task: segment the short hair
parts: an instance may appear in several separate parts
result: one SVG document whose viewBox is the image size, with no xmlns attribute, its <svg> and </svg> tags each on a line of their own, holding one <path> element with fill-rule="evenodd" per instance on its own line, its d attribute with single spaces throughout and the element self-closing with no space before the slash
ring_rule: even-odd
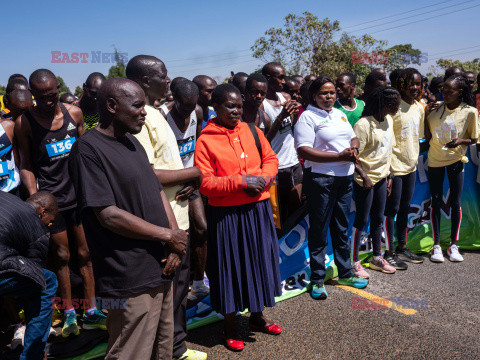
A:
<svg viewBox="0 0 480 360">
<path fill-rule="evenodd" d="M 365 103 L 365 106 L 361 117 L 372 116 L 380 113 L 383 111 L 384 107 L 394 102 L 398 101 L 400 94 L 396 89 L 390 86 L 382 86 L 374 89 L 368 97 Z"/>
<path fill-rule="evenodd" d="M 31 91 L 27 90 L 21 89 L 17 89 L 12 91 L 12 92 L 8 94 L 8 100 L 11 101 L 14 99 L 21 103 L 23 103 L 27 101 L 32 101 L 33 103 Z"/>
<path fill-rule="evenodd" d="M 234 93 L 238 95 L 239 96 L 241 96 L 240 90 L 238 88 L 231 84 L 221 84 L 216 87 L 212 93 L 212 103 L 215 104 L 222 104 L 226 99 L 226 95 L 230 93 Z"/>
<path fill-rule="evenodd" d="M 438 86 L 442 83 L 444 83 L 444 81 L 443 77 L 434 77 L 430 82 L 429 89 L 431 93 L 435 93 L 436 90 L 438 90 Z"/>
<path fill-rule="evenodd" d="M 37 70 L 36 70 L 30 75 L 29 80 L 29 84 L 30 88 L 35 88 L 34 83 L 44 83 L 48 81 L 54 79 L 57 83 L 57 79 L 53 72 L 47 69 L 39 69 Z"/>
<path fill-rule="evenodd" d="M 7 95 L 13 91 L 19 89 L 28 90 L 28 83 L 25 83 L 22 79 L 16 78 L 15 78 L 11 80 L 7 84 L 5 93 L 7 94 Z"/>
<path fill-rule="evenodd" d="M 186 81 L 190 81 L 187 78 L 183 77 L 175 77 L 170 83 L 170 89 L 173 94 L 175 88 L 179 82 Z"/>
<path fill-rule="evenodd" d="M 85 82 L 85 85 L 90 88 L 96 79 L 106 80 L 106 78 L 102 73 L 98 72 L 92 72 L 87 78 Z"/>
<path fill-rule="evenodd" d="M 313 81 L 306 81 L 300 88 L 300 95 L 306 105 L 310 104 L 310 100 L 309 89 Z"/>
<path fill-rule="evenodd" d="M 403 69 L 397 68 L 390 72 L 389 77 L 390 82 L 392 87 L 399 89 L 398 88 L 399 84 L 398 82 L 401 76 Z"/>
<path fill-rule="evenodd" d="M 301 84 L 296 80 L 295 81 L 294 77 L 288 76 L 285 79 L 285 84 L 287 84 L 287 82 L 288 82 L 299 85 Z"/>
<path fill-rule="evenodd" d="M 259 73 L 253 73 L 249 75 L 246 81 L 246 89 L 250 89 L 254 81 L 261 83 L 265 83 L 267 84 L 268 82 L 265 76 Z"/>
<path fill-rule="evenodd" d="M 9 78 L 7 83 L 13 80 L 14 79 L 19 79 L 23 80 L 28 86 L 28 81 L 26 77 L 24 75 L 17 73 L 13 74 L 9 77 Z"/>
<path fill-rule="evenodd" d="M 26 201 L 31 204 L 37 208 L 39 207 L 46 210 L 52 214 L 58 214 L 58 205 L 55 197 L 50 193 L 46 191 L 39 191 L 30 196 Z"/>
<path fill-rule="evenodd" d="M 422 80 L 422 76 L 421 74 L 417 69 L 413 68 L 405 68 L 400 74 L 400 76 L 398 80 L 398 87 L 395 87 L 400 93 L 402 95 L 406 92 L 414 80 L 414 75 L 419 75 Z"/>
<path fill-rule="evenodd" d="M 275 69 L 280 67 L 281 68 L 283 69 L 284 68 L 280 63 L 276 62 L 270 62 L 266 64 L 265 64 L 262 69 L 261 72 L 264 76 L 271 75 L 272 75 Z"/>
<path fill-rule="evenodd" d="M 131 80 L 141 84 L 143 76 L 148 76 L 150 77 L 156 74 L 155 73 L 154 66 L 160 64 L 165 65 L 161 60 L 154 56 L 148 55 L 137 55 L 130 59 L 127 64 L 126 69 L 126 77 Z"/>
<path fill-rule="evenodd" d="M 204 82 L 208 80 L 212 80 L 211 81 L 216 83 L 214 79 L 206 75 L 196 75 L 192 80 L 198 87 L 201 91 L 204 87 Z"/>
<path fill-rule="evenodd" d="M 109 98 L 113 98 L 118 102 L 118 97 L 125 93 L 125 87 L 131 85 L 141 90 L 141 86 L 132 80 L 123 78 L 116 77 L 108 79 L 103 83 L 98 92 L 97 97 L 97 101 L 98 111 L 100 115 L 100 122 L 104 121 L 104 117 L 111 117 L 111 116 L 107 109 L 107 102 Z"/>
<path fill-rule="evenodd" d="M 185 79 L 185 80 L 177 82 L 176 86 L 172 89 L 172 94 L 175 99 L 178 96 L 188 99 L 190 99 L 194 97 L 199 95 L 199 90 L 197 85 L 193 82 L 189 80 Z"/>
<path fill-rule="evenodd" d="M 376 71 L 371 71 L 367 76 L 365 80 L 365 87 L 373 87 L 377 81 L 386 81 L 386 77 L 383 73 Z"/>
<path fill-rule="evenodd" d="M 313 81 L 309 87 L 309 92 L 308 103 L 313 105 L 316 106 L 315 104 L 314 97 L 315 93 L 319 91 L 322 86 L 329 82 L 333 84 L 333 82 L 329 77 L 325 76 L 320 76 L 315 80 Z"/>
<path fill-rule="evenodd" d="M 453 67 L 450 67 L 445 70 L 444 81 L 445 81 L 450 77 L 454 75 L 459 75 L 463 74 L 463 70 L 460 68 L 455 66 L 451 66 Z M 457 74 L 457 73 L 461 73 L 462 74 Z"/>
<path fill-rule="evenodd" d="M 73 97 L 73 101 L 72 102 L 76 99 L 74 95 L 70 93 L 65 93 L 60 96 L 59 101 L 64 103 L 68 103 L 68 102 L 67 98 L 69 97 Z"/>
<path fill-rule="evenodd" d="M 243 72 L 238 72 L 233 76 L 232 80 L 232 84 L 241 90 L 240 88 L 241 84 L 244 80 L 242 79 L 247 79 L 249 75 L 247 73 Z"/>
<path fill-rule="evenodd" d="M 357 78 L 356 77 L 353 73 L 345 72 L 343 73 L 342 73 L 336 78 L 343 76 L 344 76 L 348 77 L 349 81 L 354 85 L 356 85 Z"/>
</svg>

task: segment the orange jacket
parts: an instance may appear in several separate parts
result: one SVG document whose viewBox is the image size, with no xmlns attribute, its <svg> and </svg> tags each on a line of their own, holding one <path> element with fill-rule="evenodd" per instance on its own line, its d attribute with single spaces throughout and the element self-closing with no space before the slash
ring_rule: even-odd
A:
<svg viewBox="0 0 480 360">
<path fill-rule="evenodd" d="M 210 120 L 198 139 L 195 149 L 195 165 L 202 171 L 203 181 L 200 188 L 200 192 L 209 198 L 209 203 L 214 206 L 232 206 L 261 201 L 270 198 L 268 186 L 274 181 L 278 171 L 278 161 L 276 155 L 262 132 L 257 129 L 262 148 L 263 158 L 263 167 L 259 168 L 261 164 L 260 158 L 253 135 L 247 124 L 240 121 L 233 130 L 217 125 L 214 121 Z M 246 175 L 264 176 L 267 182 L 267 186 L 263 192 L 255 197 L 249 196 L 244 190 L 246 186 Z"/>
</svg>

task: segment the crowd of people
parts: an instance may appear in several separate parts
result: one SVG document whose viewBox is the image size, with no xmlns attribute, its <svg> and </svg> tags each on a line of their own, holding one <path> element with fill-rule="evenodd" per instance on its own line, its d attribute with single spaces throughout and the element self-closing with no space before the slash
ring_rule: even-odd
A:
<svg viewBox="0 0 480 360">
<path fill-rule="evenodd" d="M 430 261 L 444 262 L 440 239 L 440 223 L 445 171 L 449 182 L 451 217 L 451 243 L 447 250 L 450 261 L 464 261 L 457 244 L 462 214 L 461 202 L 467 147 L 478 143 L 480 96 L 480 76 L 454 68 L 447 69 L 444 77 L 430 81 L 413 68 L 393 70 L 388 77 L 383 69 L 374 69 L 367 77 L 360 93 L 354 73 L 341 73 L 335 80 L 323 75 L 288 76 L 281 63 L 267 63 L 258 74 L 238 73 L 223 85 L 206 75 L 169 80 L 165 64 L 155 56 L 137 55 L 126 65 L 126 78 L 107 79 L 99 71 L 88 75 L 79 100 L 69 93 L 60 95 L 57 79 L 49 69 L 38 69 L 27 79 L 18 73 L 11 76 L 0 105 L 0 293 L 13 323 L 22 308 L 25 322 L 14 335 L 24 344 L 21 359 L 43 359 L 52 321 L 52 297 L 60 298 L 63 311 L 63 338 L 80 334 L 78 314 L 83 328 L 108 330 L 109 339 L 106 359 L 207 359 L 207 354 L 186 348 L 187 302 L 197 302 L 209 295 L 213 309 L 224 317 L 224 344 L 229 350 L 240 351 L 245 347 L 235 320 L 237 312 L 250 309 L 249 328 L 276 336 L 283 328 L 262 314 L 281 293 L 277 228 L 305 205 L 309 216 L 308 244 L 311 271 L 310 286 L 312 299 L 327 299 L 325 257 L 330 233 L 339 283 L 361 289 L 367 287 L 370 277 L 359 258 L 360 243 L 368 223 L 373 251 L 368 268 L 388 274 L 407 269 L 407 262 L 421 263 L 424 259 L 407 248 L 408 212 L 413 195 L 419 153 L 428 149 L 428 176 L 432 196 L 431 217 L 434 243 Z M 71 273 L 76 271 L 80 275 L 85 306 L 81 315 L 72 296 Z M 127 307 L 104 309 L 97 307 L 96 297 L 126 300 Z M 356 207 L 352 233 L 348 233 L 352 199 Z M 386 251 L 381 250 L 382 233 L 386 235 Z"/>
</svg>

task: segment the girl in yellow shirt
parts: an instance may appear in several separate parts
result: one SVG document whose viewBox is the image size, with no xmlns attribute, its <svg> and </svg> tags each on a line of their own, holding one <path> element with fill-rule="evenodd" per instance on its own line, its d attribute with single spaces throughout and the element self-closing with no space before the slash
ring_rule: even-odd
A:
<svg viewBox="0 0 480 360">
<path fill-rule="evenodd" d="M 393 121 L 392 116 L 397 113 L 400 105 L 400 94 L 393 87 L 378 87 L 368 97 L 361 119 L 354 125 L 354 131 L 358 138 L 360 143 L 356 168 L 355 181 L 353 186 L 356 208 L 356 212 L 353 230 L 353 269 L 356 276 L 368 278 L 369 274 L 364 269 L 359 260 L 361 234 L 370 216 L 370 234 L 372 239 L 373 257 L 370 263 L 371 269 L 381 271 L 385 273 L 395 273 L 396 269 L 386 262 L 381 255 L 381 240 L 387 192 L 391 187 L 391 179 L 386 180 L 390 173 L 392 150 L 395 141 L 392 126 Z"/>
<path fill-rule="evenodd" d="M 445 81 L 442 92 L 444 101 L 439 107 L 428 115 L 427 128 L 427 135 L 430 145 L 428 156 L 428 174 L 432 200 L 431 216 L 434 245 L 430 259 L 434 262 L 443 262 L 444 258 L 440 244 L 440 228 L 441 210 L 443 199 L 443 184 L 446 170 L 450 188 L 449 198 L 451 222 L 451 245 L 447 251 L 451 261 L 463 261 L 463 257 L 459 254 L 457 243 L 462 215 L 461 208 L 461 200 L 464 178 L 464 162 L 467 162 L 466 153 L 468 145 L 475 144 L 478 137 L 478 112 L 474 106 L 470 87 L 466 78 L 462 75 L 453 75 Z"/>
</svg>

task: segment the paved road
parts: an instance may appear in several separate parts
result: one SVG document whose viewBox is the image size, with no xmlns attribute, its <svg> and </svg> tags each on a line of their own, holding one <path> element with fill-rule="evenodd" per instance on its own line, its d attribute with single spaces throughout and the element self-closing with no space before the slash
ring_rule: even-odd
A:
<svg viewBox="0 0 480 360">
<path fill-rule="evenodd" d="M 208 352 L 210 359 L 308 359 L 480 359 L 480 253 L 470 252 L 464 254 L 465 261 L 461 263 L 450 263 L 447 258 L 443 264 L 431 263 L 427 258 L 423 264 L 410 264 L 409 270 L 388 275 L 369 270 L 372 277 L 369 285 L 365 290 L 370 294 L 385 298 L 422 299 L 429 304 L 427 309 L 420 309 L 410 316 L 393 309 L 352 309 L 352 301 L 358 303 L 358 295 L 333 285 L 326 286 L 330 297 L 324 301 L 314 301 L 307 293 L 279 303 L 275 307 L 266 311 L 267 316 L 274 320 L 284 328 L 284 332 L 278 337 L 248 331 L 248 317 L 244 316 L 238 320 L 243 329 L 242 335 L 246 341 L 246 348 L 240 353 L 232 353 L 224 347 L 221 341 L 222 325 L 217 323 L 191 331 L 188 338 L 188 347 Z"/>
</svg>

